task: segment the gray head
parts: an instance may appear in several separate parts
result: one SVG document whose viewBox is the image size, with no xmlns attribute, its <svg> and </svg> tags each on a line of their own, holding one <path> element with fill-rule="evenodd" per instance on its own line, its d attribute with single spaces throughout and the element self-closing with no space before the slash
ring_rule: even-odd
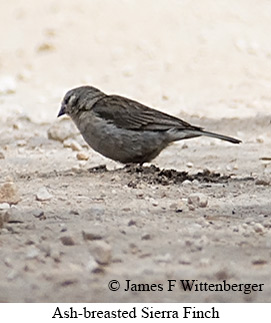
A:
<svg viewBox="0 0 271 323">
<path fill-rule="evenodd" d="M 105 96 L 105 94 L 98 89 L 91 86 L 82 86 L 69 90 L 64 97 L 61 104 L 61 108 L 58 114 L 58 118 L 59 117 L 65 114 L 66 114 L 72 117 L 78 113 L 83 111 L 90 110 L 95 103 L 101 98 Z"/>
</svg>

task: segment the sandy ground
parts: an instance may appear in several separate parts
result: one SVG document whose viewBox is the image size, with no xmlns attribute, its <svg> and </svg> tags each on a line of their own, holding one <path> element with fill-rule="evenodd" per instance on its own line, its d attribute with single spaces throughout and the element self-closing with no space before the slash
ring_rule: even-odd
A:
<svg viewBox="0 0 271 323">
<path fill-rule="evenodd" d="M 85 1 L 26 1 L 13 0 L 0 4 L 1 43 L 0 60 L 0 302 L 271 302 L 271 177 L 271 136 L 270 132 L 271 80 L 271 48 L 268 31 L 271 27 L 271 1 L 199 1 Z M 92 84 L 106 92 L 124 95 L 183 118 L 187 121 L 214 131 L 234 136 L 243 141 L 238 146 L 206 138 L 200 138 L 178 143 L 169 147 L 149 165 L 129 168 L 104 158 L 88 148 L 69 118 L 56 119 L 61 99 L 67 90 L 80 84 Z M 225 280 L 231 284 L 264 284 L 261 291 L 245 292 L 189 292 L 177 287 L 171 292 L 166 289 L 169 279 L 188 279 L 217 284 Z M 153 291 L 125 291 L 126 279 L 135 284 L 156 284 Z M 113 279 L 120 281 L 119 291 L 110 291 L 107 284 Z M 163 284 L 163 290 L 158 290 L 158 284 Z"/>
</svg>

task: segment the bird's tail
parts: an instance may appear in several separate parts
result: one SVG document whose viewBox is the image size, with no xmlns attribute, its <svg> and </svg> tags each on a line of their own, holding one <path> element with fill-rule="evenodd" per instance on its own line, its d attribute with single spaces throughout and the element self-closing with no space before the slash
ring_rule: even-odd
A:
<svg viewBox="0 0 271 323">
<path fill-rule="evenodd" d="M 203 130 L 201 130 L 200 132 L 199 130 L 199 135 L 210 137 L 216 138 L 219 139 L 230 142 L 236 144 L 242 143 L 241 142 L 241 140 L 231 137 L 215 133 Z"/>
<path fill-rule="evenodd" d="M 211 132 L 203 130 L 203 129 L 196 127 L 195 128 L 189 129 L 181 130 L 174 128 L 169 130 L 168 133 L 171 137 L 171 140 L 174 141 L 193 138 L 203 136 L 211 137 L 237 144 L 241 143 L 241 140 L 231 137 Z"/>
</svg>

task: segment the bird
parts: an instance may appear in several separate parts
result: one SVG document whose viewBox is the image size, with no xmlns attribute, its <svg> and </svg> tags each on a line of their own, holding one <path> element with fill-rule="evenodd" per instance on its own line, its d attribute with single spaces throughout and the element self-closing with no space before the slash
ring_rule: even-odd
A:
<svg viewBox="0 0 271 323">
<path fill-rule="evenodd" d="M 71 118 L 87 143 L 92 149 L 106 157 L 124 164 L 141 164 L 152 161 L 158 154 L 170 144 L 176 141 L 203 136 L 211 137 L 223 140 L 238 145 L 241 141 L 235 138 L 207 131 L 200 127 L 192 125 L 176 117 L 147 106 L 134 100 L 118 95 L 108 95 L 93 86 L 86 85 L 70 89 L 64 96 L 58 116 L 59 117 L 65 114 Z"/>
</svg>

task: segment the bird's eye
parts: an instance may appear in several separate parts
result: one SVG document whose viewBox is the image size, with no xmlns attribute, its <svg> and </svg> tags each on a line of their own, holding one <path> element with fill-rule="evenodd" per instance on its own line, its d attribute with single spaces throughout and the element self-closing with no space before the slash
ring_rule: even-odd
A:
<svg viewBox="0 0 271 323">
<path fill-rule="evenodd" d="M 76 95 L 72 94 L 69 96 L 68 96 L 65 103 L 68 104 L 72 105 L 76 105 L 77 101 L 78 101 L 78 97 Z"/>
<path fill-rule="evenodd" d="M 65 97 L 63 102 L 66 106 L 70 101 L 71 95 L 66 95 L 66 97 Z"/>
</svg>

